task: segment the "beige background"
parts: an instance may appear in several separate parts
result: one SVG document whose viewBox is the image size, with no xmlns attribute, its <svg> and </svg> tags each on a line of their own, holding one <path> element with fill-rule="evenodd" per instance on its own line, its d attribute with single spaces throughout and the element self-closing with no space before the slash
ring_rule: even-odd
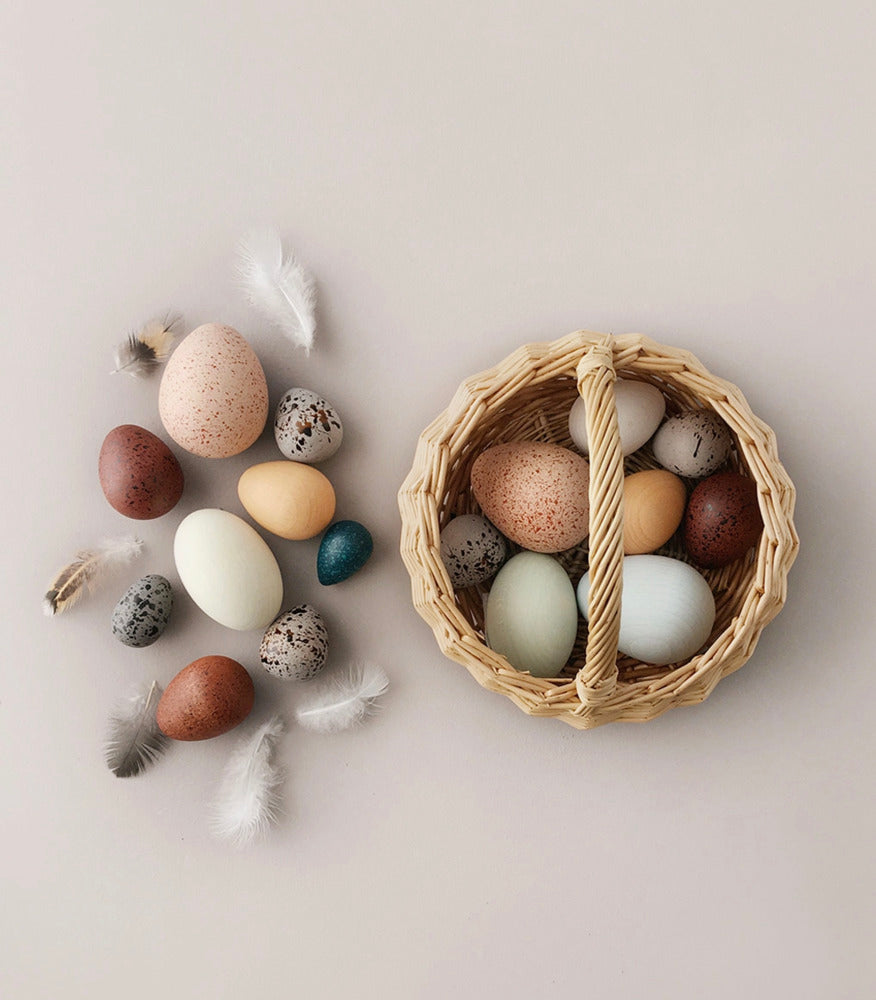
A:
<svg viewBox="0 0 876 1000">
<path fill-rule="evenodd" d="M 4 529 L 0 777 L 3 791 L 0 993 L 3 997 L 394 997 L 853 998 L 874 993 L 874 900 L 873 431 L 874 89 L 872 5 L 848 2 L 461 2 L 51 3 L 5 4 L 0 20 L 3 173 L 0 277 Z M 395 493 L 411 462 L 417 434 L 443 407 L 460 381 L 526 343 L 583 328 L 644 334 L 692 350 L 715 372 L 741 385 L 755 411 L 777 430 L 783 459 L 798 487 L 801 546 L 785 611 L 766 631 L 753 659 L 705 703 L 646 724 L 584 732 L 526 716 L 443 657 L 409 601 L 409 581 L 399 558 Z M 348 438 L 325 469 L 338 489 L 339 515 L 364 521 L 378 540 L 374 559 L 360 576 L 327 591 L 315 579 L 315 543 L 274 543 L 291 598 L 319 605 L 332 628 L 331 670 L 356 657 L 381 662 L 393 680 L 382 714 L 360 730 L 327 739 L 292 730 L 284 738 L 286 817 L 265 841 L 240 854 L 211 839 L 205 817 L 233 736 L 177 747 L 139 780 L 115 780 L 101 760 L 106 718 L 121 696 L 152 675 L 165 682 L 195 656 L 220 651 L 252 665 L 256 636 L 226 632 L 181 597 L 169 632 L 150 650 L 126 650 L 109 635 L 108 616 L 127 581 L 152 570 L 176 579 L 169 548 L 180 515 L 201 505 L 234 506 L 236 477 L 250 462 L 276 456 L 268 436 L 241 458 L 213 463 L 184 457 L 188 491 L 176 512 L 141 529 L 149 551 L 128 575 L 58 621 L 42 617 L 39 599 L 54 571 L 79 547 L 131 527 L 103 501 L 95 461 L 104 433 L 128 421 L 159 431 L 156 384 L 109 375 L 114 345 L 151 314 L 179 310 L 188 328 L 212 319 L 238 326 L 263 358 L 274 402 L 292 384 L 322 390 L 342 411 Z M 277 224 L 320 282 L 318 347 L 306 358 L 257 321 L 241 299 L 230 272 L 235 240 L 257 223 Z M 255 718 L 292 708 L 295 692 L 261 674 Z"/>
</svg>

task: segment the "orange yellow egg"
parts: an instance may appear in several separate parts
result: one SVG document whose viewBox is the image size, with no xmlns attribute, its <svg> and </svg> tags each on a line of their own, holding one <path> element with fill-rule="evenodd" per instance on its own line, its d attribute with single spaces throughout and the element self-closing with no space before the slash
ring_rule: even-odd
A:
<svg viewBox="0 0 876 1000">
<path fill-rule="evenodd" d="M 624 480 L 624 555 L 651 554 L 671 539 L 681 524 L 686 504 L 686 489 L 681 479 L 667 470 L 648 470 L 627 475 Z"/>
</svg>

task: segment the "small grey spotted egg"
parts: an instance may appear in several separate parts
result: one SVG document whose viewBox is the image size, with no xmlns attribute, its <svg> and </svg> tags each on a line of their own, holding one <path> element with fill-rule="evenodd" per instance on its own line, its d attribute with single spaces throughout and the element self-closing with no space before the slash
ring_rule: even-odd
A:
<svg viewBox="0 0 876 1000">
<path fill-rule="evenodd" d="M 164 631 L 169 620 L 173 604 L 173 593 L 171 585 L 165 577 L 151 573 L 132 584 L 119 601 L 112 614 L 111 623 L 113 635 L 126 646 L 140 648 L 148 646 L 155 642 Z"/>
<path fill-rule="evenodd" d="M 282 679 L 305 680 L 312 678 L 322 669 L 328 653 L 328 634 L 322 617 L 311 605 L 303 604 L 280 615 L 268 628 L 264 634 L 260 647 L 260 657 L 262 665 L 271 674 Z"/>
<path fill-rule="evenodd" d="M 440 541 L 441 557 L 454 588 L 463 588 L 483 583 L 495 574 L 504 562 L 508 554 L 508 546 L 505 538 L 485 517 L 473 514 L 455 516 L 441 532 Z"/>
<path fill-rule="evenodd" d="M 698 409 L 683 412 L 665 421 L 653 438 L 652 447 L 655 458 L 666 469 L 680 476 L 691 478 L 700 478 L 710 475 L 719 469 L 728 458 L 732 444 L 730 429 L 720 416 L 712 410 Z"/>
<path fill-rule="evenodd" d="M 340 447 L 343 436 L 343 428 L 340 418 L 331 403 L 313 391 L 303 388 L 291 388 L 284 393 L 276 409 L 274 421 L 275 438 L 280 451 L 289 459 L 308 464 L 316 464 L 330 458 Z"/>
</svg>

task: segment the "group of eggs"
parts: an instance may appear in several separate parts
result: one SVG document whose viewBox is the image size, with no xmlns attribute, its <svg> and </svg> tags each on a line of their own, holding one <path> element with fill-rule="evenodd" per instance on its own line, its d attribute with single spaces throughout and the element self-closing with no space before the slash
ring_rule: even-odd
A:
<svg viewBox="0 0 876 1000">
<path fill-rule="evenodd" d="M 702 649 L 714 628 L 715 598 L 700 568 L 718 568 L 743 557 L 757 542 L 763 527 L 755 481 L 726 467 L 732 448 L 731 430 L 715 411 L 695 407 L 666 418 L 666 398 L 654 384 L 629 378 L 616 381 L 615 400 L 621 451 L 626 458 L 650 442 L 650 452 L 660 467 L 627 474 L 623 484 L 623 553 L 619 653 L 648 664 L 666 665 L 685 661 Z M 589 621 L 590 572 L 585 572 L 575 585 L 555 555 L 581 545 L 590 532 L 588 440 L 584 399 L 578 398 L 569 409 L 568 428 L 576 450 L 547 442 L 517 441 L 490 446 L 478 454 L 471 467 L 471 489 L 483 514 L 464 514 L 451 519 L 441 533 L 441 556 L 454 588 L 486 585 L 494 577 L 485 600 L 485 639 L 517 669 L 541 677 L 558 677 L 570 656 L 578 634 L 579 614 Z M 656 552 L 679 536 L 687 556 L 685 560 Z M 509 558 L 509 540 L 521 550 Z"/>
<path fill-rule="evenodd" d="M 181 583 L 198 608 L 221 625 L 238 631 L 264 630 L 259 653 L 262 666 L 277 678 L 305 680 L 322 670 L 328 651 L 328 634 L 321 614 L 307 603 L 281 613 L 284 596 L 283 579 L 275 556 L 258 531 L 239 515 L 215 507 L 191 511 L 175 529 L 173 557 Z M 317 556 L 317 577 L 323 585 L 337 584 L 362 568 L 372 554 L 374 540 L 359 521 L 333 521 L 337 500 L 330 480 L 313 466 L 332 456 L 342 444 L 343 426 L 332 404 L 308 389 L 291 388 L 282 396 L 274 415 L 274 437 L 284 459 L 251 465 L 238 479 L 238 496 L 245 511 L 260 527 L 284 539 L 303 540 L 322 534 Z M 268 418 L 268 390 L 263 368 L 247 340 L 230 327 L 210 323 L 191 331 L 168 360 L 159 388 L 159 414 L 165 431 L 176 444 L 196 456 L 221 459 L 242 453 L 260 437 Z M 171 447 L 145 428 L 127 423 L 107 433 L 99 454 L 98 475 L 105 497 L 116 511 L 138 521 L 167 515 L 182 497 L 185 477 Z M 195 660 L 177 674 L 164 691 L 157 712 L 157 724 L 168 737 L 183 740 L 203 740 L 228 731 L 248 716 L 253 704 L 253 683 L 247 669 L 229 657 L 210 655 Z M 151 573 L 134 583 L 117 603 L 112 616 L 112 633 L 127 646 L 148 647 L 162 635 L 171 615 L 174 593 L 167 578 Z"/>
</svg>

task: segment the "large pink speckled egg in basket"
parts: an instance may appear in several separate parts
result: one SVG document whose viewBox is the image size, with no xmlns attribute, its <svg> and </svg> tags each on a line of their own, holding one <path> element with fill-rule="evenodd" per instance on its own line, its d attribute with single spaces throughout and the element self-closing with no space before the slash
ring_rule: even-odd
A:
<svg viewBox="0 0 876 1000">
<path fill-rule="evenodd" d="M 216 324 L 204 324 L 184 338 L 167 363 L 159 390 L 159 414 L 165 429 L 172 439 L 185 450 L 202 457 L 221 458 L 239 454 L 255 442 L 264 428 L 268 414 L 268 390 L 264 372 L 257 356 L 245 339 L 232 327 Z"/>
</svg>

